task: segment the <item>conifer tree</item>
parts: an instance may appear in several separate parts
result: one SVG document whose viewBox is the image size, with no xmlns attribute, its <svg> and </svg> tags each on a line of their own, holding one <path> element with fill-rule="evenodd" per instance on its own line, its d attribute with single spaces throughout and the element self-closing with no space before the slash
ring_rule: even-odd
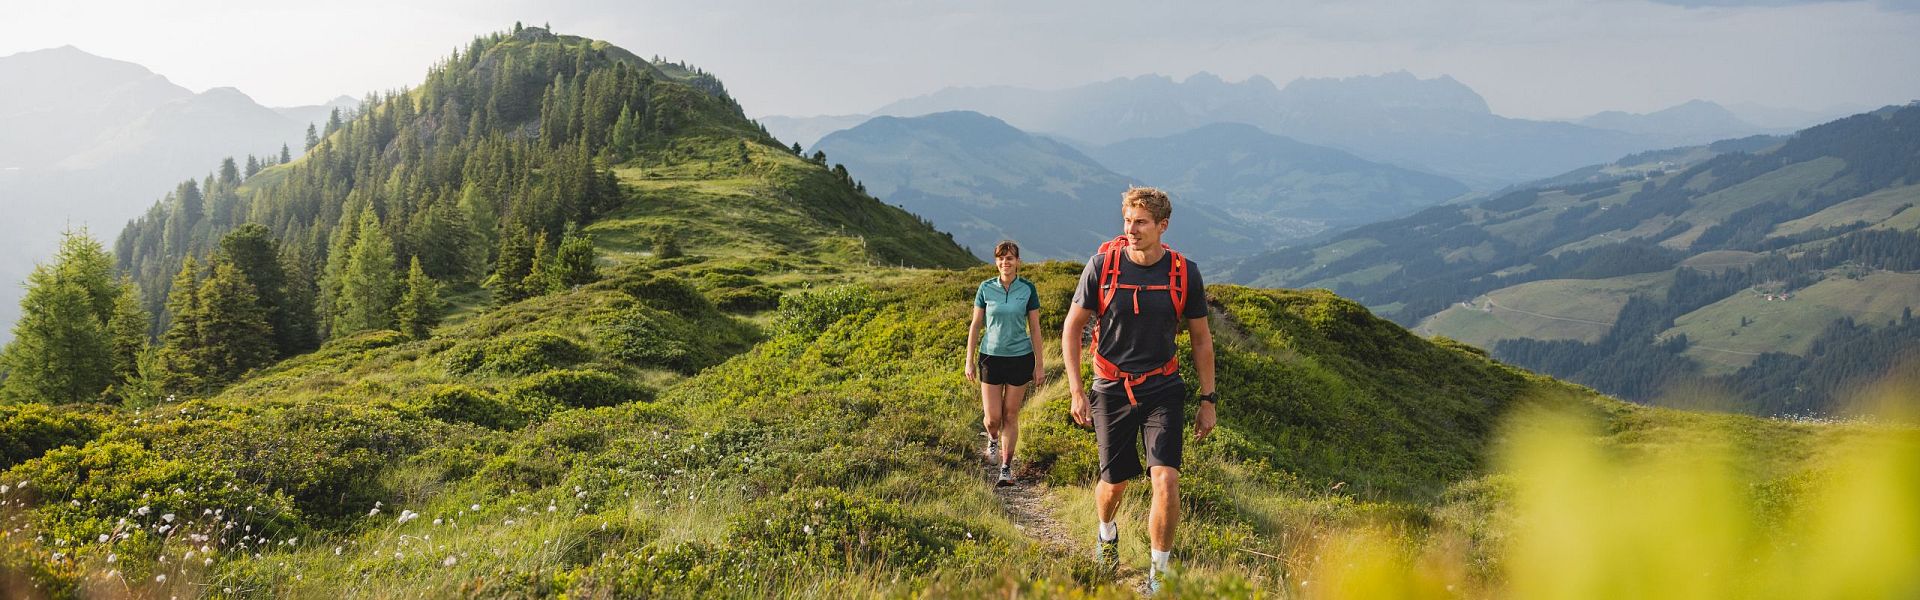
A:
<svg viewBox="0 0 1920 600">
<path fill-rule="evenodd" d="M 595 264 L 595 254 L 591 236 L 578 233 L 575 228 L 570 227 L 563 237 L 554 257 L 552 273 L 553 288 L 562 291 L 578 286 L 592 283 L 598 279 Z"/>
<path fill-rule="evenodd" d="M 221 253 L 253 286 L 256 297 L 272 331 L 271 338 L 277 356 L 288 356 L 302 350 L 293 338 L 293 315 L 286 300 L 287 278 L 281 260 L 280 243 L 265 226 L 253 222 L 239 226 L 220 240 Z"/>
<path fill-rule="evenodd" d="M 529 272 L 521 285 L 523 292 L 529 297 L 549 293 L 555 290 L 558 284 L 553 275 L 552 257 L 548 250 L 547 235 L 543 230 L 535 236 L 533 247 L 533 253 Z"/>
<path fill-rule="evenodd" d="M 170 323 L 163 337 L 163 344 L 155 359 L 158 384 L 167 393 L 188 393 L 201 391 L 207 383 L 209 368 L 204 359 L 200 337 L 199 280 L 196 261 L 190 255 L 184 261 L 170 288 L 166 308 Z"/>
<path fill-rule="evenodd" d="M 528 297 L 529 293 L 523 288 L 523 282 L 533 270 L 534 249 L 525 229 L 515 227 L 510 233 L 501 237 L 499 251 L 495 263 L 495 270 L 484 285 L 493 291 L 493 300 L 496 305 L 505 305 Z"/>
<path fill-rule="evenodd" d="M 120 285 L 121 292 L 116 298 L 113 311 L 107 323 L 107 331 L 115 386 L 124 386 L 141 378 L 139 363 L 149 346 L 150 315 L 141 304 L 136 286 L 129 281 L 123 281 Z"/>
<path fill-rule="evenodd" d="M 199 304 L 198 329 L 201 359 L 207 370 L 208 383 L 219 384 L 233 381 L 251 369 L 271 363 L 274 358 L 274 348 L 265 310 L 261 307 L 253 286 L 231 260 L 216 260 L 209 276 L 201 283 L 197 299 Z"/>
<path fill-rule="evenodd" d="M 367 330 L 391 328 L 394 303 L 398 300 L 399 281 L 395 266 L 396 259 L 392 242 L 372 208 L 368 207 L 361 215 L 358 238 L 352 249 L 341 280 L 332 335 L 336 338 Z"/>
<path fill-rule="evenodd" d="M 319 143 L 319 137 L 314 124 L 310 123 L 306 131 L 305 138 L 305 151 L 311 152 Z"/>
<path fill-rule="evenodd" d="M 283 143 L 281 150 L 280 148 L 279 160 L 278 164 L 285 164 L 291 161 L 290 149 L 287 144 Z"/>
<path fill-rule="evenodd" d="M 411 262 L 404 295 L 396 310 L 396 319 L 402 332 L 414 339 L 426 339 L 430 334 L 431 328 L 439 323 L 442 307 L 439 295 L 439 283 L 426 275 L 417 256 Z"/>
<path fill-rule="evenodd" d="M 65 233 L 54 263 L 38 265 L 28 278 L 28 291 L 21 303 L 21 314 L 14 328 L 14 339 L 0 354 L 0 363 L 9 375 L 0 386 L 0 395 L 16 402 L 68 403 L 97 399 L 113 380 L 113 364 L 106 326 L 120 291 L 111 278 L 111 258 L 98 243 L 83 231 Z"/>
<path fill-rule="evenodd" d="M 318 292 L 317 275 L 310 265 L 314 264 L 301 249 L 301 247 L 289 246 L 283 249 L 280 259 L 283 271 L 287 277 L 285 289 L 285 311 L 287 315 L 287 329 L 283 331 L 275 329 L 276 336 L 287 343 L 282 356 L 289 356 L 312 350 L 319 346 L 319 332 L 316 302 Z"/>
</svg>

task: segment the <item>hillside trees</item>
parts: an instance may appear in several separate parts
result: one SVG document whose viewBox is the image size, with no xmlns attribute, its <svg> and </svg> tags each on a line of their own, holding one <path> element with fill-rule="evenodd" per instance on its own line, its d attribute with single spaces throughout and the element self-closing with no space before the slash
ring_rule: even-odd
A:
<svg viewBox="0 0 1920 600">
<path fill-rule="evenodd" d="M 65 233 L 53 262 L 37 266 L 27 279 L 28 291 L 21 303 L 21 316 L 14 326 L 14 339 L 0 354 L 0 365 L 8 375 L 0 387 L 0 395 L 11 401 L 32 401 L 60 403 L 94 400 L 116 380 L 116 359 L 111 324 L 144 329 L 145 324 L 114 323 L 117 300 L 128 292 L 111 277 L 112 257 L 85 231 Z"/>
</svg>

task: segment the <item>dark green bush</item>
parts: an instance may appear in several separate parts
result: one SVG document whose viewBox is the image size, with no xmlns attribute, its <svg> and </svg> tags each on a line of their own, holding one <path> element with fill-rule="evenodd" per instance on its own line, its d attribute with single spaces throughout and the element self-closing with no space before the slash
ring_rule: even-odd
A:
<svg viewBox="0 0 1920 600">
<path fill-rule="evenodd" d="M 482 390 L 463 385 L 443 385 L 431 388 L 420 406 L 427 415 L 439 420 L 452 423 L 469 423 L 492 429 L 513 429 L 525 424 L 527 416 L 507 403 Z"/>
<path fill-rule="evenodd" d="M 613 284 L 615 288 L 650 306 L 678 313 L 697 309 L 707 302 L 698 290 L 677 277 L 648 274 L 640 274 L 622 278 Z"/>
<path fill-rule="evenodd" d="M 636 307 L 615 314 L 602 322 L 597 329 L 602 344 L 613 358 L 635 365 L 665 367 L 689 374 L 699 366 L 692 350 L 686 340 L 699 334 L 663 311 L 646 307 Z"/>
<path fill-rule="evenodd" d="M 722 310 L 741 313 L 762 311 L 776 308 L 780 302 L 781 292 L 769 287 L 757 284 L 743 287 L 715 289 L 707 293 L 708 299 L 716 306 Z"/>
<path fill-rule="evenodd" d="M 105 428 L 100 417 L 72 410 L 52 408 L 41 403 L 0 406 L 0 470 L 45 454 L 49 450 L 65 446 L 80 446 L 100 435 Z"/>
<path fill-rule="evenodd" d="M 584 347 L 568 338 L 547 331 L 536 331 L 483 342 L 468 342 L 455 346 L 442 355 L 442 363 L 452 372 L 461 374 L 484 373 L 522 375 L 572 366 L 590 359 L 592 354 Z"/>
<path fill-rule="evenodd" d="M 590 408 L 615 405 L 635 401 L 650 402 L 654 395 L 651 390 L 609 373 L 593 370 L 561 370 L 542 373 L 524 378 L 515 384 L 509 394 L 535 404 L 543 400 L 550 400 L 558 405 L 573 408 Z"/>
<path fill-rule="evenodd" d="M 858 314 L 874 305 L 872 293 L 864 287 L 849 285 L 785 295 L 779 301 L 775 327 L 777 331 L 783 334 L 807 336 L 820 334 L 835 323 L 846 317 Z"/>
</svg>

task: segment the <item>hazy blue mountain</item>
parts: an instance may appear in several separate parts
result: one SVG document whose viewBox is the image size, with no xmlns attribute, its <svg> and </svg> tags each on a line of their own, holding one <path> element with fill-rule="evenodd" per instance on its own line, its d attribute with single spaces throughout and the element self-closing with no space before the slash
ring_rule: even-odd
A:
<svg viewBox="0 0 1920 600">
<path fill-rule="evenodd" d="M 1619 111 L 1606 111 L 1579 120 L 1578 124 L 1590 127 L 1631 133 L 1676 146 L 1691 145 L 1758 134 L 1790 133 L 1790 129 L 1785 130 L 1760 126 L 1742 120 L 1732 111 L 1717 103 L 1697 99 L 1658 111 L 1642 114 Z"/>
<path fill-rule="evenodd" d="M 1024 132 L 998 119 L 972 112 L 946 112 L 910 118 L 877 117 L 853 128 L 828 135 L 815 145 L 833 162 L 844 163 L 874 196 L 927 218 L 976 254 L 987 256 L 997 241 L 1010 238 L 1021 243 L 1025 258 L 1085 259 L 1100 242 L 1119 234 L 1118 202 L 1122 192 L 1139 181 L 1114 172 L 1063 143 Z M 1259 249 L 1263 235 L 1198 203 L 1177 203 L 1169 243 L 1197 258 L 1249 253 Z"/>
<path fill-rule="evenodd" d="M 298 155 L 311 114 L 322 118 L 338 103 L 286 109 L 265 108 L 234 88 L 217 88 L 196 94 L 137 64 L 99 57 L 69 46 L 0 57 L 0 142 L 0 204 L 9 214 L 0 224 L 0 341 L 10 340 L 25 274 L 54 248 L 62 229 L 86 226 L 94 237 L 110 244 L 120 228 L 182 179 L 205 177 L 227 156 L 244 164 L 247 154 L 276 157 L 284 143 Z"/>
<path fill-rule="evenodd" d="M 1246 122 L 1299 141 L 1343 149 L 1366 159 L 1444 175 L 1479 189 L 1490 189 L 1553 175 L 1632 152 L 1673 145 L 1641 135 L 1561 123 L 1508 118 L 1493 114 L 1483 99 L 1469 87 L 1445 75 L 1425 80 L 1404 71 L 1375 76 L 1295 80 L 1283 88 L 1260 76 L 1232 84 L 1205 72 L 1180 81 L 1161 76 L 1123 78 L 1059 90 L 1038 90 L 1010 87 L 951 88 L 886 105 L 874 113 L 907 116 L 950 110 L 974 110 L 998 117 L 1017 127 L 1097 146 L 1134 138 L 1167 136 L 1217 122 Z"/>
<path fill-rule="evenodd" d="M 1181 197 L 1225 212 L 1237 220 L 1259 225 L 1275 238 L 1292 238 L 1404 215 L 1468 192 L 1468 187 L 1452 179 L 1364 160 L 1345 151 L 1305 143 L 1268 133 L 1251 125 L 1219 122 L 1167 137 L 1130 140 L 1094 149 L 1091 155 L 1106 167 L 1180 192 Z"/>
<path fill-rule="evenodd" d="M 826 115 L 806 117 L 778 116 L 768 116 L 757 119 L 776 139 L 788 144 L 798 143 L 810 150 L 818 140 L 830 133 L 858 125 L 873 117 L 871 115 L 857 114 L 855 115 Z"/>
<path fill-rule="evenodd" d="M 340 110 L 343 119 L 350 117 L 359 104 L 361 100 L 343 94 L 323 104 L 288 107 L 274 107 L 274 111 L 297 124 L 303 125 L 310 123 L 316 124 L 317 128 L 324 129 L 325 123 L 334 109 Z"/>
</svg>

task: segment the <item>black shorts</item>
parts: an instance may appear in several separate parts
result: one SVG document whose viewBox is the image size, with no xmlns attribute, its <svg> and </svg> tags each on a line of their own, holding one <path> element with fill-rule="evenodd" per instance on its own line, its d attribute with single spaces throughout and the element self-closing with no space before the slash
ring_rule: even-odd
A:
<svg viewBox="0 0 1920 600">
<path fill-rule="evenodd" d="M 1145 439 L 1147 466 L 1167 466 L 1178 470 L 1182 464 L 1185 388 L 1184 384 L 1168 386 L 1150 395 L 1136 395 L 1139 404 L 1130 404 L 1125 394 L 1090 393 L 1089 400 L 1099 453 L 1099 475 L 1101 480 L 1110 483 L 1121 483 L 1143 474 L 1138 448 L 1141 438 Z"/>
<path fill-rule="evenodd" d="M 979 354 L 977 360 L 980 373 L 980 380 L 984 383 L 992 385 L 1003 385 L 1024 386 L 1032 381 L 1035 364 L 1035 356 L 1031 352 L 1020 356 L 1006 357 Z"/>
</svg>

